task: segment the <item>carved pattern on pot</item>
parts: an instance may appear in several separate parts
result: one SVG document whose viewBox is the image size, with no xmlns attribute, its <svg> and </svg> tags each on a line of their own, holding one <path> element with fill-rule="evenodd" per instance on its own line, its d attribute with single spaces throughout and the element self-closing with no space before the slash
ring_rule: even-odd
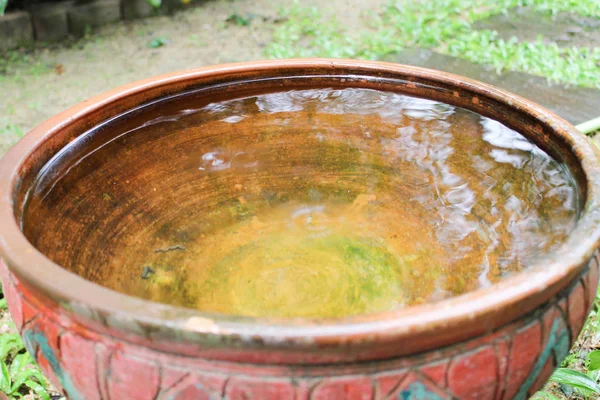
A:
<svg viewBox="0 0 600 400">
<path fill-rule="evenodd" d="M 2 262 L 1 269 L 5 291 L 9 297 L 9 307 L 19 326 L 28 350 L 34 355 L 43 371 L 56 386 L 62 388 L 70 400 L 162 399 L 167 400 L 218 400 L 273 399 L 308 400 L 341 399 L 345 400 L 484 399 L 525 399 L 541 387 L 566 354 L 579 332 L 592 305 L 597 286 L 599 262 L 597 251 L 586 269 L 564 290 L 538 310 L 494 332 L 449 347 L 399 359 L 363 363 L 350 374 L 344 374 L 344 365 L 333 364 L 317 367 L 302 367 L 246 365 L 244 374 L 237 368 L 228 372 L 228 363 L 214 361 L 214 369 L 207 369 L 205 361 L 200 365 L 180 354 L 161 353 L 99 334 L 83 326 L 67 325 L 51 310 L 41 305 L 33 305 L 31 297 L 23 298 L 21 284 Z M 303 372 L 307 368 L 312 368 L 311 376 Z M 314 377 L 315 370 L 323 377 Z"/>
</svg>

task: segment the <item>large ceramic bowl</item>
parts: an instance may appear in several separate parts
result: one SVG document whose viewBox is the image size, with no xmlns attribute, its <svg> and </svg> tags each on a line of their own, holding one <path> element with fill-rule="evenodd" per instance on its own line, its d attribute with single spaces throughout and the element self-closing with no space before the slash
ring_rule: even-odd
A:
<svg viewBox="0 0 600 400">
<path fill-rule="evenodd" d="M 71 399 L 233 399 L 450 399 L 523 399 L 541 387 L 567 354 L 591 309 L 598 282 L 598 247 L 600 235 L 600 166 L 598 152 L 573 126 L 547 110 L 520 97 L 482 83 L 437 71 L 385 63 L 314 59 L 224 65 L 170 74 L 128 85 L 82 103 L 40 125 L 21 140 L 0 162 L 0 242 L 2 283 L 12 317 L 28 348 L 46 375 Z M 27 193 L 51 159 L 91 128 L 138 107 L 191 90 L 200 90 L 208 96 L 269 92 L 290 88 L 368 88 L 430 99 L 461 107 L 497 120 L 529 138 L 554 158 L 567 166 L 574 177 L 582 200 L 576 226 L 562 245 L 541 263 L 492 285 L 456 297 L 387 312 L 324 320 L 251 318 L 202 313 L 193 309 L 172 306 L 122 294 L 86 280 L 54 263 L 27 240 L 20 224 Z M 82 229 L 71 233 L 71 242 L 51 223 L 52 214 L 40 214 L 38 228 L 57 240 L 45 242 L 45 253 L 67 251 L 81 239 L 96 232 L 86 228 L 88 210 L 81 211 Z M 99 196 L 99 205 L 111 201 L 111 196 Z M 136 223 L 123 214 L 120 224 Z"/>
</svg>

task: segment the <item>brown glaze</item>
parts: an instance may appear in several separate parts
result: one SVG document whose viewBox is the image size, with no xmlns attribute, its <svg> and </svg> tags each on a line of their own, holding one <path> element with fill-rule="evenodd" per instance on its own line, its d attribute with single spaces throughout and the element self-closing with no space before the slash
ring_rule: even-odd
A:
<svg viewBox="0 0 600 400">
<path fill-rule="evenodd" d="M 280 91 L 217 102 L 199 92 L 187 93 L 118 117 L 76 139 L 45 167 L 30 190 L 22 219 L 23 232 L 32 244 L 54 262 L 88 280 L 113 290 L 162 303 L 240 316 L 330 318 L 385 311 L 455 296 L 498 282 L 547 255 L 564 242 L 577 221 L 579 191 L 567 170 L 517 133 L 492 120 L 452 105 L 386 92 L 354 88 L 324 89 Z"/>
<path fill-rule="evenodd" d="M 43 124 L 30 133 L 7 154 L 0 165 L 0 250 L 9 270 L 34 297 L 33 301 L 57 312 L 62 320 L 77 320 L 85 329 L 139 345 L 194 357 L 262 363 L 285 363 L 302 364 L 382 359 L 421 352 L 488 333 L 522 317 L 548 301 L 580 274 L 597 248 L 600 235 L 600 181 L 598 154 L 591 143 L 564 120 L 542 108 L 519 97 L 487 85 L 456 76 L 429 70 L 384 63 L 324 60 L 290 60 L 219 66 L 168 75 L 126 86 L 85 102 Z M 277 91 L 282 88 L 357 87 L 397 92 L 431 99 L 462 107 L 497 120 L 525 135 L 558 160 L 567 165 L 577 181 L 581 192 L 581 215 L 575 228 L 566 242 L 557 251 L 528 270 L 489 287 L 436 303 L 410 307 L 395 311 L 334 320 L 310 321 L 226 317 L 150 302 L 111 291 L 67 271 L 45 257 L 27 241 L 19 226 L 26 194 L 41 169 L 57 152 L 84 132 L 101 122 L 140 105 L 184 91 L 201 89 L 214 96 L 236 92 L 236 82 L 241 82 L 249 93 Z"/>
</svg>

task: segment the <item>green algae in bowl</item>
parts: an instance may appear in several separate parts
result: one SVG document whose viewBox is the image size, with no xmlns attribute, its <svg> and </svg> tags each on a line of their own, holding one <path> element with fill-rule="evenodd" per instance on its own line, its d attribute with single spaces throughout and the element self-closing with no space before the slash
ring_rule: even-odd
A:
<svg viewBox="0 0 600 400">
<path fill-rule="evenodd" d="M 358 88 L 285 91 L 211 100 L 193 92 L 147 106 L 90 130 L 63 150 L 43 169 L 30 193 L 22 218 L 23 230 L 33 245 L 59 264 L 89 280 L 118 291 L 159 302 L 223 314 L 259 317 L 335 318 L 379 312 L 445 299 L 490 285 L 525 269 L 560 246 L 575 226 L 580 201 L 575 182 L 565 166 L 557 162 L 523 136 L 497 122 L 458 107 L 394 93 Z M 33 222 L 53 213 L 44 225 Z"/>
</svg>

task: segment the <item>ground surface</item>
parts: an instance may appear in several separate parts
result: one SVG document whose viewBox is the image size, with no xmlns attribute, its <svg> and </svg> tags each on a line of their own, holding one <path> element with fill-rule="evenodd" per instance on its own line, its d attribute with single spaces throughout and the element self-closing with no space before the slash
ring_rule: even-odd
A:
<svg viewBox="0 0 600 400">
<path fill-rule="evenodd" d="M 37 49 L 11 52 L 0 59 L 0 157 L 17 141 L 20 136 L 44 120 L 87 98 L 126 83 L 172 71 L 225 62 L 244 61 L 271 57 L 318 56 L 382 58 L 450 70 L 461 74 L 465 61 L 442 58 L 458 55 L 473 62 L 482 64 L 485 72 L 469 69 L 473 76 L 512 90 L 529 85 L 532 96 L 576 124 L 600 113 L 600 65 L 600 4 L 595 0 L 580 1 L 528 0 L 475 0 L 471 3 L 457 0 L 431 0 L 422 6 L 414 2 L 395 2 L 392 8 L 386 0 L 363 1 L 359 0 L 304 0 L 299 7 L 290 0 L 213 0 L 199 7 L 176 14 L 109 26 L 92 33 L 85 39 Z M 600 346 L 598 319 L 594 312 L 565 366 L 589 373 L 588 353 Z M 569 385 L 550 384 L 545 394 L 540 393 L 539 398 L 581 398 Z M 10 332 L 12 327 L 5 311 L 0 306 L 0 335 Z M 553 84 L 523 74 L 528 73 L 554 79 Z M 534 12 L 513 7 L 517 5 L 530 5 Z M 309 6 L 318 6 L 318 11 L 310 10 Z M 405 50 L 417 47 L 428 50 Z M 337 25 L 332 19 L 335 13 Z"/>
<path fill-rule="evenodd" d="M 166 16 L 108 26 L 86 39 L 73 44 L 52 49 L 40 49 L 29 55 L 13 53 L 14 61 L 7 66 L 8 74 L 0 78 L 0 89 L 3 99 L 0 103 L 0 115 L 5 124 L 13 124 L 22 132 L 26 132 L 44 120 L 89 97 L 130 82 L 173 71 L 220 63 L 245 61 L 265 58 L 264 49 L 271 40 L 273 29 L 277 28 L 281 9 L 292 6 L 293 1 L 253 0 L 207 1 L 202 7 L 181 12 L 171 17 Z M 365 2 L 357 0 L 330 0 L 326 5 L 341 11 L 338 15 L 345 25 L 359 30 L 364 28 L 364 23 L 360 16 L 371 8 L 376 9 L 382 6 L 383 0 Z M 0 153 L 5 152 L 15 140 L 18 133 L 0 135 Z M 228 17 L 236 13 L 251 23 L 247 26 L 239 25 L 234 22 L 227 22 Z M 163 40 L 167 43 L 159 48 L 151 48 L 151 42 L 156 39 Z M 318 0 L 302 1 L 303 6 L 318 4 Z"/>
</svg>

